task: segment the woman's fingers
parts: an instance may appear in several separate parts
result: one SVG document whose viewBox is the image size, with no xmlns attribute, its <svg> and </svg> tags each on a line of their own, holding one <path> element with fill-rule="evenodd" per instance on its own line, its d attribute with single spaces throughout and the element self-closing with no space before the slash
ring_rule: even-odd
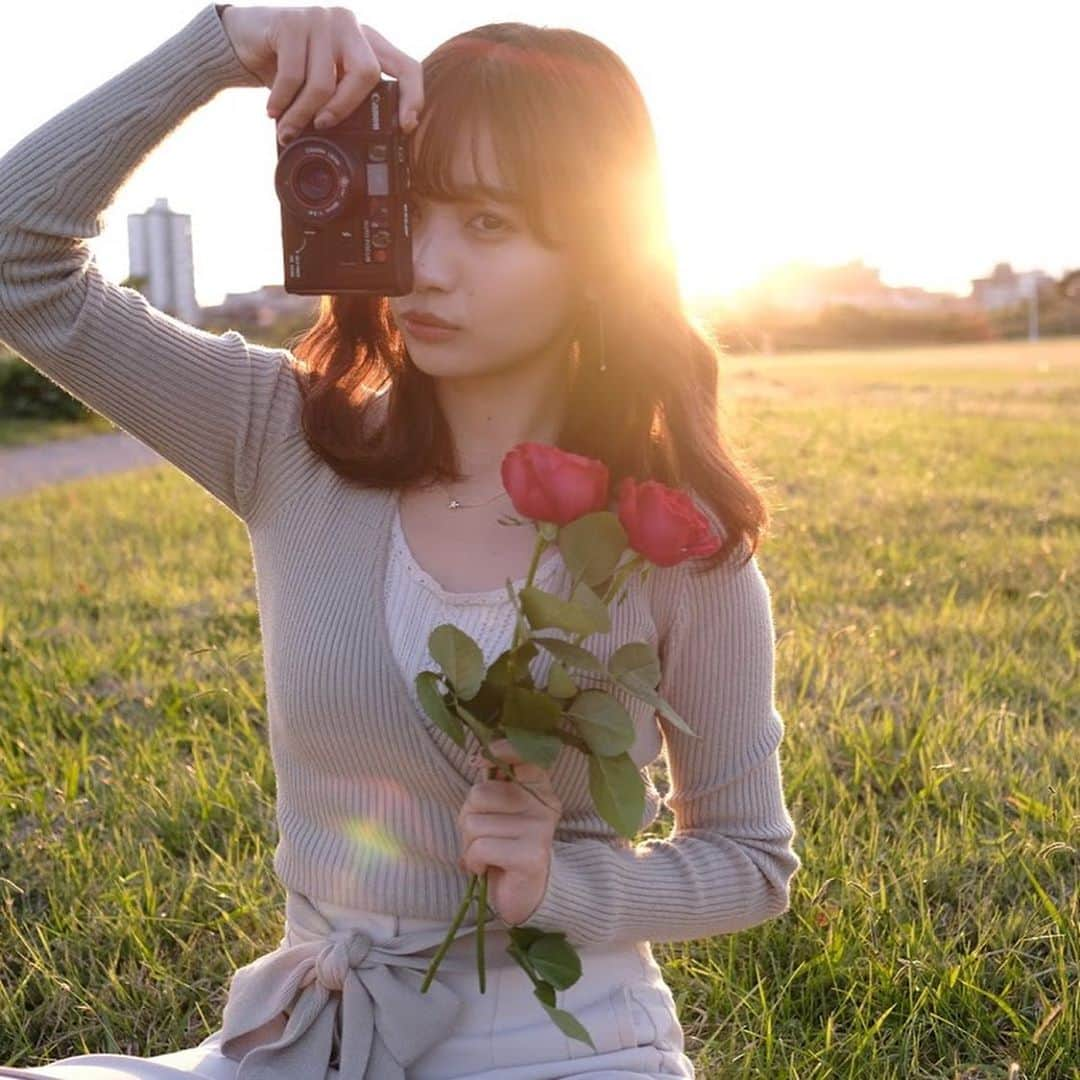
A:
<svg viewBox="0 0 1080 1080">
<path fill-rule="evenodd" d="M 394 77 L 399 82 L 399 121 L 405 132 L 411 132 L 417 125 L 417 121 L 409 117 L 418 118 L 424 104 L 422 63 L 396 47 L 372 27 L 365 24 L 361 28 L 375 55 L 382 71 Z"/>
<path fill-rule="evenodd" d="M 379 63 L 365 40 L 361 37 L 346 51 L 341 61 L 344 74 L 329 100 L 316 110 L 315 119 L 317 127 L 328 127 L 337 124 L 353 113 L 363 100 L 380 80 L 380 70 Z"/>
<path fill-rule="evenodd" d="M 306 60 L 308 35 L 302 24 L 288 19 L 283 13 L 274 25 L 272 45 L 276 52 L 276 70 L 267 106 L 268 112 L 279 117 L 286 111 L 304 83 L 307 64 Z"/>
<path fill-rule="evenodd" d="M 306 69 L 302 88 L 282 115 L 278 123 L 279 138 L 286 132 L 297 133 L 310 123 L 316 111 L 332 97 L 338 84 L 337 65 L 329 32 L 321 28 L 315 28 L 307 39 L 306 58 Z"/>
<path fill-rule="evenodd" d="M 279 116 L 278 133 L 281 142 L 310 125 L 313 120 L 325 112 L 327 121 L 319 127 L 333 126 L 352 114 L 379 83 L 384 71 L 399 82 L 399 115 L 402 128 L 411 132 L 423 105 L 422 70 L 420 63 L 394 46 L 373 27 L 360 25 L 351 11 L 344 8 L 301 8 L 278 12 L 269 37 L 277 57 L 276 73 L 267 107 L 269 114 Z"/>
</svg>

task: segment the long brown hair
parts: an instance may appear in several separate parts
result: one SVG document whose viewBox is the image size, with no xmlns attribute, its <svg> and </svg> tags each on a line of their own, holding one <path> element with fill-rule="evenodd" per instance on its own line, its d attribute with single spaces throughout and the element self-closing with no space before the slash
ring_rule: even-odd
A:
<svg viewBox="0 0 1080 1080">
<path fill-rule="evenodd" d="M 569 354 L 567 405 L 557 447 L 605 462 L 614 488 L 625 475 L 689 490 L 723 536 L 722 548 L 701 567 L 707 571 L 741 548 L 748 562 L 769 524 L 769 512 L 750 469 L 721 428 L 718 398 L 720 345 L 682 306 L 666 214 L 655 135 L 642 93 L 625 63 L 604 43 L 575 30 L 505 22 L 483 25 L 448 39 L 423 60 L 424 109 L 413 139 L 412 188 L 446 199 L 456 195 L 450 172 L 459 138 L 472 136 L 473 154 L 481 124 L 490 132 L 503 182 L 520 194 L 529 225 L 541 243 L 567 249 L 595 301 Z M 431 376 L 414 366 L 385 296 L 323 295 L 316 320 L 295 342 L 296 378 L 303 398 L 302 427 L 310 446 L 342 476 L 363 486 L 393 489 L 463 479 Z M 375 419 L 384 389 L 386 410 L 381 422 Z"/>
</svg>

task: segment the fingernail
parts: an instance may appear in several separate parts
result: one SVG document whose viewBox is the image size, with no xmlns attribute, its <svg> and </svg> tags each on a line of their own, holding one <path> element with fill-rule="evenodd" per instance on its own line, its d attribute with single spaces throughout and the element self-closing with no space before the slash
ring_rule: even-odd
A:
<svg viewBox="0 0 1080 1080">
<path fill-rule="evenodd" d="M 327 113 L 321 113 L 315 118 L 314 125 L 316 128 L 321 129 L 330 125 L 332 121 L 331 115 Z"/>
<path fill-rule="evenodd" d="M 285 144 L 293 139 L 295 132 L 290 128 L 286 127 L 279 130 L 279 141 Z"/>
<path fill-rule="evenodd" d="M 280 114 L 280 110 L 277 106 L 267 105 L 267 115 L 272 118 L 277 118 Z"/>
</svg>

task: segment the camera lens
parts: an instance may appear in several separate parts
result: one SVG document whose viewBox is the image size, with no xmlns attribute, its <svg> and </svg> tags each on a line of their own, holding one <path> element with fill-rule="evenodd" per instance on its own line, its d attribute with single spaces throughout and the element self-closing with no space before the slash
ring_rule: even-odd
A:
<svg viewBox="0 0 1080 1080">
<path fill-rule="evenodd" d="M 316 226 L 338 218 L 356 198 L 357 171 L 349 152 L 329 139 L 302 136 L 280 152 L 274 178 L 274 186 L 284 212 L 296 215 L 305 222 Z M 363 173 L 359 177 L 362 192 Z"/>
<path fill-rule="evenodd" d="M 320 203 L 329 198 L 335 189 L 336 183 L 336 171 L 324 160 L 313 160 L 303 163 L 295 175 L 295 188 L 303 200 L 314 203 Z"/>
</svg>

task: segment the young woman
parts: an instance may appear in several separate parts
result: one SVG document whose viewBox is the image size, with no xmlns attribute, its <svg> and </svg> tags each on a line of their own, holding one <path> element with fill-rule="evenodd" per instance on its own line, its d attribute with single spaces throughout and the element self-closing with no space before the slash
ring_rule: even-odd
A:
<svg viewBox="0 0 1080 1080">
<path fill-rule="evenodd" d="M 718 427 L 718 353 L 682 310 L 664 215 L 655 140 L 638 85 L 612 50 L 579 32 L 500 22 L 450 38 L 419 65 L 343 8 L 207 7 L 154 51 L 47 122 L 0 159 L 0 337 L 48 377 L 175 463 L 246 523 L 256 570 L 280 836 L 273 863 L 286 894 L 282 943 L 233 975 L 221 1027 L 196 1046 L 149 1058 L 92 1053 L 0 1075 L 30 1077 L 216 1077 L 535 1080 L 693 1077 L 681 1023 L 650 944 L 735 932 L 784 913 L 798 865 L 778 758 L 784 725 L 774 705 L 772 601 L 754 554 L 768 517 L 763 500 Z M 325 296 L 317 322 L 290 350 L 256 346 L 233 330 L 216 337 L 155 310 L 138 292 L 105 281 L 80 238 L 97 234 L 101 212 L 144 156 L 189 114 L 227 86 L 270 86 L 281 140 L 327 111 L 333 124 L 354 111 L 384 72 L 398 79 L 413 168 L 414 289 L 407 297 Z M 692 738 L 626 694 L 638 735 L 631 754 L 646 779 L 646 829 L 663 801 L 645 769 L 663 754 L 670 774 L 671 835 L 630 846 L 595 812 L 584 758 L 566 746 L 550 770 L 518 771 L 552 791 L 548 810 L 483 770 L 419 706 L 413 678 L 433 664 L 426 645 L 432 627 L 453 621 L 481 643 L 488 664 L 510 643 L 515 616 L 503 583 L 524 584 L 535 534 L 499 522 L 510 511 L 499 463 L 522 440 L 548 444 L 605 461 L 612 478 L 656 479 L 689 492 L 724 541 L 716 556 L 654 572 L 614 610 L 612 631 L 583 642 L 604 660 L 624 641 L 653 641 L 663 662 L 660 692 L 697 734 Z M 563 931 L 582 957 L 583 976 L 557 1000 L 585 1025 L 596 1047 L 563 1036 L 534 997 L 530 979 L 505 953 L 511 925 Z M 474 874 L 491 868 L 493 920 L 487 928 L 488 991 L 478 992 L 473 917 L 466 920 L 426 994 L 418 986 Z M 570 578 L 557 548 L 540 561 L 536 584 L 562 594 Z M 534 660 L 538 686 L 551 661 Z M 450 323 L 441 333 L 412 320 Z"/>
</svg>

